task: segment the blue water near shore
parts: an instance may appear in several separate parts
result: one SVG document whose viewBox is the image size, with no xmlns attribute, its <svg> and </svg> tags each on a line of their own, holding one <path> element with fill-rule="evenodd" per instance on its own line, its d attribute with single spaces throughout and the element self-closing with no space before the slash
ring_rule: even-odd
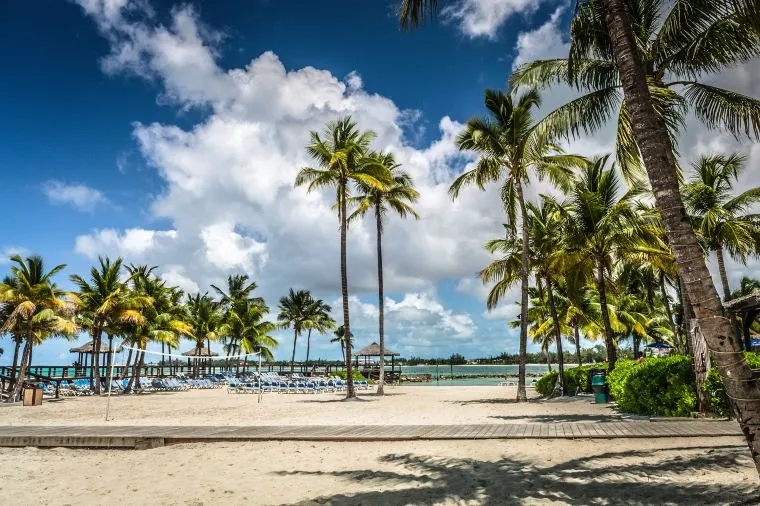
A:
<svg viewBox="0 0 760 506">
<path fill-rule="evenodd" d="M 401 366 L 402 375 L 408 376 L 427 375 L 432 375 L 432 381 L 423 383 L 404 383 L 409 385 L 430 386 L 480 386 L 497 385 L 506 377 L 515 377 L 518 372 L 518 365 L 441 365 L 437 366 L 422 365 L 418 366 Z M 542 375 L 548 372 L 548 366 L 544 364 L 526 364 L 526 374 Z M 437 380 L 439 376 L 474 376 L 471 378 L 445 379 Z M 480 375 L 500 375 L 492 378 L 476 377 Z M 528 383 L 537 378 L 528 378 Z"/>
</svg>

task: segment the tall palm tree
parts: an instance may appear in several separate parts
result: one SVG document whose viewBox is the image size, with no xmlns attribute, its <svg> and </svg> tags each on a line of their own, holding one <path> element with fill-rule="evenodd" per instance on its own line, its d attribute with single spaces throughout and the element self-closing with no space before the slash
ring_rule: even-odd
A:
<svg viewBox="0 0 760 506">
<path fill-rule="evenodd" d="M 290 364 L 291 374 L 294 372 L 294 366 L 297 341 L 298 337 L 309 325 L 309 310 L 313 301 L 310 292 L 303 290 L 294 291 L 291 287 L 287 296 L 280 298 L 278 320 L 284 328 L 292 327 L 294 332 L 292 356 Z"/>
<path fill-rule="evenodd" d="M 598 292 L 602 319 L 604 326 L 609 370 L 613 370 L 617 357 L 614 331 L 611 324 L 607 298 L 608 286 L 608 276 L 612 271 L 614 262 L 636 252 L 667 254 L 667 248 L 641 218 L 635 210 L 636 199 L 643 190 L 636 184 L 623 194 L 621 183 L 614 166 L 607 168 L 609 157 L 605 156 L 597 159 L 583 171 L 573 187 L 567 208 L 558 207 L 567 221 L 567 248 L 593 261 L 596 286 Z"/>
<path fill-rule="evenodd" d="M 333 329 L 336 327 L 336 322 L 330 315 L 332 308 L 321 299 L 312 299 L 310 304 L 307 309 L 307 320 L 304 325 L 307 329 L 307 345 L 306 362 L 309 363 L 310 351 L 310 341 L 312 330 L 314 330 L 321 334 Z"/>
<path fill-rule="evenodd" d="M 63 263 L 46 272 L 42 257 L 38 256 L 30 256 L 24 259 L 17 254 L 9 258 L 15 265 L 11 266 L 12 282 L 0 284 L 0 302 L 8 306 L 10 310 L 0 331 L 23 336 L 24 345 L 20 363 L 20 369 L 12 391 L 7 399 L 8 402 L 16 402 L 20 393 L 31 361 L 32 347 L 53 336 L 73 337 L 78 328 L 74 321 L 77 300 L 74 295 L 60 290 L 53 282 L 52 278 L 66 267 Z"/>
<path fill-rule="evenodd" d="M 269 361 L 273 360 L 273 351 L 278 345 L 277 340 L 269 334 L 278 328 L 277 324 L 264 320 L 264 316 L 268 313 L 269 309 L 266 305 L 251 305 L 244 314 L 242 314 L 240 320 L 242 324 L 240 345 L 242 350 L 246 353 L 256 353 L 261 355 L 262 359 Z"/>
<path fill-rule="evenodd" d="M 753 373 L 743 356 L 740 344 L 731 338 L 731 324 L 723 315 L 723 308 L 691 225 L 685 218 L 686 212 L 679 193 L 679 177 L 672 139 L 666 122 L 658 111 L 655 100 L 650 92 L 644 55 L 640 51 L 639 38 L 633 24 L 637 17 L 625 0 L 578 0 L 574 17 L 574 31 L 571 44 L 568 78 L 571 84 L 575 79 L 578 59 L 600 53 L 614 62 L 622 87 L 625 104 L 631 119 L 632 135 L 641 155 L 655 199 L 657 208 L 661 211 L 669 242 L 679 267 L 687 300 L 691 300 L 702 333 L 710 350 L 715 352 L 715 361 L 722 377 L 731 379 L 725 382 L 727 395 L 734 400 L 733 405 L 756 466 L 760 474 L 760 387 L 753 379 Z M 676 0 L 677 9 L 668 36 L 698 41 L 699 30 L 686 28 L 704 26 L 704 18 L 726 5 L 742 9 L 740 21 L 760 32 L 760 0 L 739 0 L 713 1 Z M 435 12 L 438 0 L 401 0 L 401 26 L 417 26 L 427 11 Z M 736 44 L 724 44 L 719 37 L 717 43 L 704 46 L 714 50 L 701 51 L 718 64 L 731 63 L 722 57 L 740 54 Z M 712 108 L 703 111 L 714 116 L 720 112 Z"/>
<path fill-rule="evenodd" d="M 328 188 L 335 188 L 340 228 L 340 262 L 343 321 L 346 331 L 346 340 L 345 356 L 348 378 L 352 378 L 350 317 L 349 312 L 347 265 L 347 228 L 348 216 L 347 205 L 350 182 L 360 182 L 371 187 L 382 188 L 392 183 L 389 172 L 378 165 L 366 163 L 366 154 L 375 133 L 369 131 L 361 132 L 349 116 L 335 121 L 329 122 L 323 134 L 311 131 L 311 144 L 306 147 L 307 151 L 319 167 L 305 167 L 300 170 L 295 181 L 296 186 L 307 185 L 308 192 Z M 347 400 L 355 397 L 353 382 L 348 381 Z"/>
<path fill-rule="evenodd" d="M 200 357 L 202 348 L 203 349 L 205 345 L 210 352 L 210 341 L 217 341 L 220 335 L 224 334 L 226 330 L 223 321 L 223 314 L 217 302 L 205 292 L 202 296 L 199 292 L 197 295 L 187 295 L 186 306 L 188 317 L 187 322 L 192 329 L 192 337 L 194 338 L 196 346 L 196 357 Z M 194 370 L 196 378 L 199 374 L 199 359 L 196 358 Z"/>
<path fill-rule="evenodd" d="M 384 359 L 385 349 L 384 326 L 384 299 L 382 250 L 383 218 L 389 211 L 393 211 L 403 219 L 409 216 L 419 220 L 418 215 L 411 205 L 419 199 L 419 193 L 414 189 L 412 177 L 407 173 L 403 171 L 391 153 L 370 153 L 368 157 L 368 164 L 375 164 L 388 171 L 391 175 L 393 183 L 384 188 L 373 186 L 358 182 L 359 195 L 351 198 L 349 203 L 356 209 L 349 219 L 361 217 L 370 212 L 374 213 L 376 228 L 378 283 L 379 331 L 380 365 L 378 382 L 376 391 L 378 395 L 384 395 Z"/>
<path fill-rule="evenodd" d="M 79 317 L 92 338 L 93 360 L 90 377 L 92 383 L 94 375 L 94 387 L 96 392 L 100 392 L 101 386 L 100 363 L 99 363 L 103 332 L 108 335 L 108 355 L 106 365 L 110 381 L 110 368 L 112 357 L 112 339 L 121 323 L 139 323 L 143 320 L 140 309 L 151 301 L 130 290 L 127 281 L 120 279 L 123 261 L 120 257 L 113 261 L 109 258 L 99 257 L 99 265 L 91 267 L 90 279 L 86 280 L 78 275 L 71 275 L 70 279 L 78 287 L 78 296 L 80 300 Z"/>
<path fill-rule="evenodd" d="M 541 179 L 547 177 L 553 182 L 563 188 L 568 184 L 573 168 L 585 164 L 584 158 L 565 154 L 538 129 L 533 114 L 540 105 L 540 98 L 536 90 L 529 90 L 518 96 L 494 90 L 485 90 L 485 101 L 488 117 L 475 117 L 468 120 L 465 130 L 456 139 L 460 150 L 474 152 L 480 156 L 474 168 L 464 173 L 453 182 L 449 191 L 452 198 L 457 198 L 463 187 L 473 184 L 482 190 L 491 182 L 500 182 L 502 199 L 510 232 L 516 233 L 518 223 L 517 214 L 518 208 L 521 224 L 522 245 L 528 245 L 527 211 L 524 194 L 524 187 L 532 172 Z M 525 367 L 527 347 L 527 322 L 529 262 L 527 249 L 523 249 L 521 255 L 521 314 L 520 339 L 520 360 L 518 374 L 518 402 L 527 400 L 525 388 Z"/>
<path fill-rule="evenodd" d="M 725 301 L 730 300 L 731 292 L 726 271 L 724 255 L 726 251 L 735 260 L 745 264 L 749 254 L 757 255 L 760 246 L 760 218 L 756 213 L 746 214 L 754 205 L 760 202 L 760 187 L 751 188 L 736 196 L 731 195 L 735 183 L 745 168 L 747 158 L 740 154 L 725 155 L 701 156 L 693 165 L 694 173 L 682 190 L 684 203 L 694 222 L 695 228 L 709 250 L 716 254 Z"/>
<path fill-rule="evenodd" d="M 11 369 L 11 378 L 15 378 L 18 365 L 19 355 L 24 339 L 24 335 L 22 329 L 16 328 L 14 329 L 10 328 L 6 331 L 9 335 L 14 343 L 14 351 Z M 12 316 L 15 307 L 9 303 L 0 302 L 0 328 L 5 328 L 6 323 Z M 16 278 L 9 276 L 5 276 L 2 281 L 2 286 L 8 287 L 14 290 L 18 288 Z"/>
<path fill-rule="evenodd" d="M 700 82 L 705 75 L 717 72 L 760 55 L 760 36 L 749 26 L 739 20 L 740 13 L 725 2 L 710 0 L 625 0 L 632 24 L 638 51 L 645 69 L 650 95 L 658 112 L 667 125 L 673 146 L 685 122 L 685 113 L 690 111 L 709 128 L 727 129 L 736 136 L 745 134 L 753 138 L 760 138 L 760 100 Z M 583 2 L 572 24 L 572 35 L 589 44 L 574 43 L 569 58 L 532 61 L 523 65 L 511 75 L 513 85 L 549 87 L 558 84 L 569 84 L 584 94 L 549 114 L 542 124 L 554 134 L 578 134 L 581 130 L 591 134 L 615 116 L 617 123 L 617 159 L 626 180 L 639 179 L 642 175 L 639 151 L 633 137 L 630 113 L 622 98 L 620 80 L 604 25 L 602 2 Z"/>
</svg>

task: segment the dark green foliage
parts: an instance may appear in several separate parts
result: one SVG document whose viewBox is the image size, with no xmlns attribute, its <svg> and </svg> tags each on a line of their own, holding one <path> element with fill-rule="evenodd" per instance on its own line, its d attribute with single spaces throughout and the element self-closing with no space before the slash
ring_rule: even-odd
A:
<svg viewBox="0 0 760 506">
<path fill-rule="evenodd" d="M 611 392 L 620 410 L 624 412 L 646 415 L 687 416 L 696 409 L 697 402 L 694 373 L 690 357 L 677 355 L 663 358 L 655 357 L 646 359 L 640 363 L 624 361 L 608 377 Z"/>
<path fill-rule="evenodd" d="M 716 415 L 727 416 L 731 413 L 728 399 L 726 395 L 722 379 L 719 374 L 717 368 L 713 367 L 709 371 L 706 379 L 702 386 L 703 391 L 708 395 L 708 411 Z M 760 352 L 745 353 L 746 359 L 751 368 L 755 369 L 760 368 Z"/>
<path fill-rule="evenodd" d="M 589 364 L 579 367 L 570 367 L 565 369 L 565 382 L 564 389 L 566 395 L 576 395 L 579 393 L 591 393 L 591 371 L 595 369 L 607 369 L 607 363 L 599 363 L 597 364 Z M 542 396 L 547 397 L 551 395 L 554 389 L 557 377 L 557 372 L 553 371 L 544 375 L 535 385 L 536 391 Z"/>
</svg>

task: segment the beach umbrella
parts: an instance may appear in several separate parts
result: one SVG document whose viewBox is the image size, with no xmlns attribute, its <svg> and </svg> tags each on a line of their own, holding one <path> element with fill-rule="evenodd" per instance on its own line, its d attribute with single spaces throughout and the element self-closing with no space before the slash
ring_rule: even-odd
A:
<svg viewBox="0 0 760 506">
<path fill-rule="evenodd" d="M 653 349 L 673 349 L 673 346 L 672 346 L 667 343 L 663 341 L 656 341 L 658 342 L 651 343 L 643 347 Z"/>
</svg>

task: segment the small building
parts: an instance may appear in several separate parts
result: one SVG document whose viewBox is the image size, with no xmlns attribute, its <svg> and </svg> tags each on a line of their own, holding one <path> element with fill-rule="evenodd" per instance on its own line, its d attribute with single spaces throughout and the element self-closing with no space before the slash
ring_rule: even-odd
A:
<svg viewBox="0 0 760 506">
<path fill-rule="evenodd" d="M 741 346 L 746 351 L 754 351 L 759 349 L 757 340 L 751 331 L 752 325 L 760 314 L 760 292 L 756 292 L 751 294 L 740 297 L 724 302 L 724 307 L 728 313 L 741 317 Z"/>
<path fill-rule="evenodd" d="M 210 366 L 211 358 L 219 355 L 215 352 L 206 347 L 194 348 L 181 354 L 188 358 L 188 368 L 192 365 L 197 365 L 199 369 L 205 371 L 208 366 Z M 194 360 L 190 360 L 194 357 L 199 357 Z"/>
<path fill-rule="evenodd" d="M 395 357 L 401 355 L 385 346 L 384 355 L 381 359 L 380 348 L 377 343 L 373 342 L 355 354 L 355 366 L 364 376 L 375 380 L 379 379 L 379 366 L 382 359 L 385 364 L 385 382 L 394 382 L 399 380 L 401 371 L 400 367 L 396 368 Z M 390 357 L 390 364 L 388 364 L 387 357 Z"/>
<path fill-rule="evenodd" d="M 77 362 L 77 368 L 85 368 L 93 365 L 94 346 L 92 340 L 79 347 L 71 348 L 68 352 L 78 354 Z M 108 362 L 107 356 L 112 352 L 107 342 L 102 342 L 99 351 L 99 363 L 103 368 Z M 114 348 L 114 353 L 120 353 L 124 350 L 121 345 Z"/>
</svg>

